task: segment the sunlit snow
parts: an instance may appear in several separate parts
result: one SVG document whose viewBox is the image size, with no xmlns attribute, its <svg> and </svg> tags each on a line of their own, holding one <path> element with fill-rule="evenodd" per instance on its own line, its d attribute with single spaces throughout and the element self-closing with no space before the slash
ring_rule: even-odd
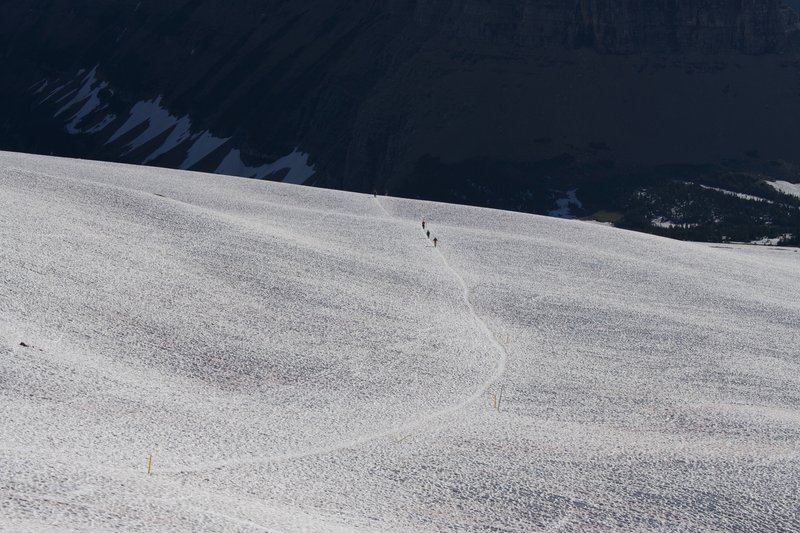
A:
<svg viewBox="0 0 800 533">
<path fill-rule="evenodd" d="M 763 202 L 767 203 L 772 204 L 773 202 L 757 196 L 732 191 L 720 188 L 703 185 L 701 183 L 700 187 L 706 190 L 711 190 L 725 194 L 730 196 L 734 196 L 738 198 L 746 200 Z"/>
<path fill-rule="evenodd" d="M 576 221 L 186 172 L 0 153 L 0 529 L 11 531 L 565 531 L 795 531 L 800 529 L 800 255 L 795 249 L 685 243 Z M 440 245 L 435 249 L 420 227 L 423 217 Z"/>
<path fill-rule="evenodd" d="M 795 196 L 800 197 L 800 183 L 792 183 L 784 181 L 776 181 L 774 182 L 767 182 L 769 185 L 783 193 Z"/>
<path fill-rule="evenodd" d="M 775 238 L 763 237 L 764 238 L 754 240 L 750 242 L 752 244 L 770 246 L 774 246 L 778 245 L 785 239 L 787 240 L 792 238 L 794 234 L 788 233 Z"/>
<path fill-rule="evenodd" d="M 700 225 L 696 223 L 676 223 L 670 220 L 666 219 L 662 217 L 657 217 L 651 220 L 651 225 L 654 227 L 670 229 L 671 228 L 690 228 L 697 227 Z"/>
</svg>

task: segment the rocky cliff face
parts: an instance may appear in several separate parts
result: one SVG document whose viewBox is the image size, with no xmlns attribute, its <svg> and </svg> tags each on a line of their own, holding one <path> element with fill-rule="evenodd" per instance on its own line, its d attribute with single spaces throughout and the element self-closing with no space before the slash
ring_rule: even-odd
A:
<svg viewBox="0 0 800 533">
<path fill-rule="evenodd" d="M 778 0 L 301 0 L 242 1 L 233 6 L 218 0 L 121 0 L 107 4 L 82 0 L 18 1 L 0 5 L 0 51 L 15 74 L 0 86 L 5 109 L 0 139 L 3 147 L 241 174 L 359 190 L 378 190 L 542 211 L 544 190 L 568 188 L 570 179 L 606 179 L 636 169 L 668 164 L 717 164 L 741 160 L 752 164 L 795 160 L 800 137 L 800 61 L 797 12 Z"/>
<path fill-rule="evenodd" d="M 572 1 L 532 0 L 493 1 L 489 0 L 453 0 L 446 2 L 435 0 L 422 0 L 416 10 L 416 20 L 422 24 L 455 33 L 468 42 L 485 41 L 514 44 L 531 47 L 562 45 L 570 48 L 589 47 L 601 52 L 623 54 L 647 52 L 669 53 L 694 52 L 708 53 L 737 52 L 756 54 L 775 51 L 783 44 L 786 34 L 797 25 L 797 15 L 778 0 L 715 0 L 699 2 L 695 0 L 576 0 Z"/>
</svg>

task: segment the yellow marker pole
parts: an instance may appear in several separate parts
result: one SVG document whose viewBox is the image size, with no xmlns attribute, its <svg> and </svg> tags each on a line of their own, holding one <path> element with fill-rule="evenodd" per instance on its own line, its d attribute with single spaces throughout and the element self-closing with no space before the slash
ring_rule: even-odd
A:
<svg viewBox="0 0 800 533">
<path fill-rule="evenodd" d="M 149 475 L 151 474 L 152 462 L 152 454 L 148 456 L 147 470 L 147 474 Z"/>
<path fill-rule="evenodd" d="M 497 408 L 496 406 L 497 411 L 500 411 L 500 405 L 502 398 L 505 386 L 504 384 L 501 388 L 499 395 L 497 399 Z"/>
</svg>

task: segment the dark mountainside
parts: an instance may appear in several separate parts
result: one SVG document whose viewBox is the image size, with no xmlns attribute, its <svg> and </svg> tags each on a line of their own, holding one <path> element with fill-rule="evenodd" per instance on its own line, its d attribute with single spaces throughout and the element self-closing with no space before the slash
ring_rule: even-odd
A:
<svg viewBox="0 0 800 533">
<path fill-rule="evenodd" d="M 800 181 L 800 18 L 794 8 L 779 0 L 295 0 L 241 1 L 234 6 L 215 0 L 121 0 L 112 3 L 83 0 L 20 0 L 0 3 L 0 52 L 7 63 L 1 89 L 0 148 L 230 173 L 301 182 L 307 177 L 297 158 L 306 153 L 315 173 L 305 183 L 321 186 L 457 202 L 542 213 L 566 214 L 614 222 L 625 227 L 698 240 L 751 240 L 800 233 L 800 199 L 779 194 L 764 180 Z M 720 190 L 749 194 L 766 200 L 758 202 Z"/>
</svg>

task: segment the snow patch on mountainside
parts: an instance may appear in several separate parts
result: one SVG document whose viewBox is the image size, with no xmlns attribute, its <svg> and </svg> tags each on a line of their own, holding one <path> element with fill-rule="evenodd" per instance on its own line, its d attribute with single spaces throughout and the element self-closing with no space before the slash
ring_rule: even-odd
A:
<svg viewBox="0 0 800 533">
<path fill-rule="evenodd" d="M 664 228 L 668 229 L 673 227 L 676 225 L 672 221 L 665 219 L 662 217 L 658 217 L 651 220 L 651 225 L 655 227 Z"/>
<path fill-rule="evenodd" d="M 571 208 L 573 206 L 580 209 L 584 205 L 577 199 L 577 189 L 569 190 L 566 196 L 556 201 L 557 209 L 549 211 L 548 215 L 560 218 L 571 219 L 575 218 Z"/>
<path fill-rule="evenodd" d="M 75 134 L 87 130 L 81 129 L 78 126 L 85 117 L 96 110 L 102 109 L 99 93 L 108 86 L 108 82 L 99 82 L 96 77 L 96 66 L 84 77 L 82 86 L 77 91 L 72 98 L 68 101 L 55 113 L 55 117 L 58 117 L 67 111 L 73 109 L 78 104 L 82 104 L 79 109 L 69 116 L 66 128 L 69 133 Z"/>
<path fill-rule="evenodd" d="M 800 197 L 800 184 L 796 183 L 792 183 L 785 181 L 775 181 L 773 182 L 766 182 L 771 186 L 777 190 L 786 194 L 798 197 Z"/>
<path fill-rule="evenodd" d="M 37 101 L 41 104 L 48 102 L 53 102 L 57 104 L 78 91 L 78 87 L 72 87 L 77 83 L 82 83 L 83 77 L 85 70 L 81 68 L 76 75 L 76 79 L 69 79 L 65 81 L 50 83 L 50 80 L 42 80 L 39 89 L 33 91 L 33 95 L 40 94 L 46 87 L 50 87 L 49 92 L 42 98 Z"/>
<path fill-rule="evenodd" d="M 137 102 L 131 109 L 127 120 L 109 138 L 105 144 L 113 143 L 132 131 L 145 125 L 145 129 L 134 138 L 126 143 L 123 149 L 123 154 L 129 153 L 141 147 L 167 132 L 167 136 L 160 145 L 143 158 L 143 163 L 149 163 L 177 148 L 187 140 L 193 141 L 180 168 L 188 169 L 199 163 L 231 138 L 218 138 L 206 130 L 193 134 L 191 119 L 187 116 L 180 117 L 172 114 L 163 104 L 163 97 L 159 96 L 151 100 Z"/>
<path fill-rule="evenodd" d="M 136 152 L 136 159 L 142 164 L 157 163 L 162 156 L 175 154 L 180 169 L 207 168 L 213 163 L 203 161 L 233 139 L 215 135 L 207 129 L 196 131 L 189 115 L 179 116 L 170 111 L 161 95 L 134 103 L 122 118 L 109 111 L 114 94 L 108 82 L 100 79 L 99 68 L 97 64 L 90 70 L 80 69 L 74 78 L 63 80 L 41 80 L 30 88 L 40 105 L 57 106 L 53 117 L 64 122 L 66 132 L 73 135 L 105 135 L 103 145 L 118 151 L 121 158 Z M 243 163 L 240 149 L 232 147 L 213 170 L 218 173 L 245 177 L 264 178 L 279 171 L 286 171 L 284 182 L 298 184 L 306 182 L 316 171 L 308 162 L 310 155 L 298 149 L 272 162 L 257 161 L 253 166 Z M 155 139 L 163 139 L 158 145 L 154 143 Z M 130 139 L 133 131 L 138 133 Z M 151 150 L 142 150 L 146 145 Z"/>
<path fill-rule="evenodd" d="M 187 139 L 191 136 L 191 121 L 187 116 L 178 118 L 169 126 L 172 128 L 169 134 L 160 147 L 159 147 L 144 159 L 144 163 L 146 164 L 175 149 Z"/>
<path fill-rule="evenodd" d="M 241 152 L 237 149 L 232 149 L 216 169 L 217 173 L 262 179 L 277 172 L 288 169 L 288 174 L 281 180 L 286 183 L 299 184 L 303 183 L 314 174 L 314 168 L 308 164 L 309 154 L 301 152 L 296 148 L 293 152 L 273 162 L 256 167 L 246 165 L 241 158 Z"/>
<path fill-rule="evenodd" d="M 126 144 L 123 153 L 128 153 L 149 142 L 169 129 L 177 129 L 178 125 L 184 126 L 179 133 L 178 138 L 187 134 L 190 123 L 186 117 L 182 119 L 172 115 L 161 105 L 162 97 L 160 96 L 153 100 L 140 102 L 133 106 L 125 123 L 119 128 L 114 133 L 105 143 L 110 144 L 139 126 L 146 123 L 146 128 L 133 139 Z M 143 162 L 147 162 L 155 158 L 152 153 Z M 153 153 L 159 152 L 167 144 L 166 142 Z M 170 144 L 175 141 L 170 138 Z"/>
<path fill-rule="evenodd" d="M 774 238 L 765 237 L 751 241 L 750 244 L 766 246 L 776 246 L 785 240 L 789 240 L 793 238 L 793 234 L 788 233 L 781 236 Z"/>
<path fill-rule="evenodd" d="M 775 202 L 756 196 L 732 191 L 720 188 L 698 184 L 702 188 L 706 190 L 711 190 L 725 194 L 730 196 L 734 196 L 741 199 L 752 201 L 764 202 L 767 203 L 772 204 Z"/>
<path fill-rule="evenodd" d="M 69 82 L 58 85 L 44 98 L 40 102 L 46 102 L 58 93 L 63 93 L 54 101 L 61 106 L 54 114 L 54 118 L 60 118 L 66 120 L 65 129 L 70 134 L 94 133 L 102 130 L 117 117 L 110 113 L 92 122 L 86 122 L 88 117 L 94 113 L 103 111 L 108 106 L 102 102 L 100 94 L 110 86 L 107 82 L 97 80 L 97 65 L 84 75 L 76 81 Z M 49 84 L 45 79 L 35 93 L 39 93 Z"/>
<path fill-rule="evenodd" d="M 670 220 L 663 217 L 655 217 L 650 222 L 653 227 L 668 229 L 673 228 L 692 228 L 700 226 L 696 223 L 676 223 Z"/>
<path fill-rule="evenodd" d="M 192 136 L 193 142 L 184 161 L 180 166 L 181 169 L 190 169 L 221 146 L 230 140 L 229 138 L 220 138 L 215 136 L 208 131 L 204 131 Z"/>
<path fill-rule="evenodd" d="M 34 90 L 33 95 L 39 94 L 45 90 L 45 89 L 49 84 L 48 80 L 42 80 L 41 82 L 34 84 Z"/>
<path fill-rule="evenodd" d="M 92 126 L 82 131 L 82 133 L 91 134 L 100 133 L 113 123 L 117 119 L 116 115 L 112 114 L 107 114 L 101 118 Z"/>
</svg>

